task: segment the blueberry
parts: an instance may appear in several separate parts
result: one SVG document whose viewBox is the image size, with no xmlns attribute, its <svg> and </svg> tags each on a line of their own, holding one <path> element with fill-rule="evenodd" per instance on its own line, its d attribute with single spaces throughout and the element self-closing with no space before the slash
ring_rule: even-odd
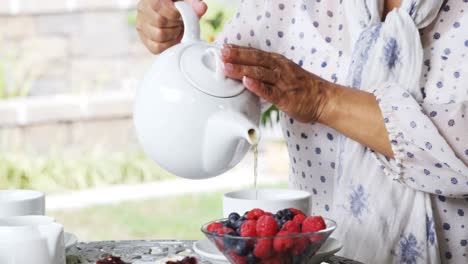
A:
<svg viewBox="0 0 468 264">
<path fill-rule="evenodd" d="M 246 216 L 242 216 L 239 220 L 243 222 L 247 220 Z"/>
<path fill-rule="evenodd" d="M 288 220 L 291 220 L 294 216 L 293 212 L 292 211 L 288 209 L 284 209 L 283 212 L 284 216 L 288 218 Z"/>
<path fill-rule="evenodd" d="M 224 227 L 228 228 L 232 228 L 231 222 L 228 220 L 227 221 L 223 221 L 220 223 L 222 223 Z"/>
<path fill-rule="evenodd" d="M 241 233 L 241 228 L 240 227 L 235 230 L 238 236 L 239 235 L 240 237 Z"/>
<path fill-rule="evenodd" d="M 281 210 L 277 212 L 276 215 L 281 218 L 284 214 L 282 210 Z"/>
<path fill-rule="evenodd" d="M 248 254 L 246 258 L 246 260 L 247 264 L 255 264 L 259 262 L 260 260 L 252 253 L 254 252 L 252 252 Z"/>
<path fill-rule="evenodd" d="M 231 223 L 235 222 L 240 219 L 240 215 L 238 213 L 232 212 L 234 213 L 229 214 L 228 218 Z"/>
<path fill-rule="evenodd" d="M 245 221 L 238 220 L 233 223 L 231 223 L 231 224 L 234 230 L 235 229 L 240 228 L 244 222 Z"/>
<path fill-rule="evenodd" d="M 244 240 L 238 240 L 236 244 L 234 249 L 237 255 L 242 256 L 246 256 L 249 252 L 249 250 L 247 242 Z"/>
<path fill-rule="evenodd" d="M 280 219 L 276 219 L 276 220 L 278 227 L 278 232 L 282 227 L 282 220 Z"/>
<path fill-rule="evenodd" d="M 223 239 L 224 248 L 225 246 L 227 249 L 231 249 L 235 247 L 237 243 L 236 239 L 235 239 L 231 237 L 230 236 L 235 236 L 237 235 L 233 232 L 231 232 L 227 234 L 230 235 L 228 236 L 224 236 Z"/>
<path fill-rule="evenodd" d="M 287 221 L 291 221 L 286 219 L 281 219 L 280 226 L 282 227 Z"/>
</svg>

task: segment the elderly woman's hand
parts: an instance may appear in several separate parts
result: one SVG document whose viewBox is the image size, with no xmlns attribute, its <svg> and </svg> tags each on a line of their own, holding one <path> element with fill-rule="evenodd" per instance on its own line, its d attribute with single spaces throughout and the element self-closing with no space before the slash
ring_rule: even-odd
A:
<svg viewBox="0 0 468 264">
<path fill-rule="evenodd" d="M 172 0 L 139 0 L 136 27 L 136 28 L 143 43 L 153 54 L 158 54 L 180 42 L 183 30 L 183 24 L 179 12 L 175 7 Z M 200 0 L 185 0 L 185 2 L 189 3 L 200 18 L 206 11 L 207 7 L 206 4 Z"/>
<path fill-rule="evenodd" d="M 327 111 L 327 107 L 331 83 L 305 70 L 290 60 L 279 54 L 267 52 L 252 48 L 242 47 L 226 44 L 222 50 L 222 56 L 225 63 L 225 75 L 231 78 L 241 80 L 248 89 L 257 95 L 276 105 L 280 109 L 296 120 L 303 122 L 312 122 L 321 121 Z"/>
<path fill-rule="evenodd" d="M 319 122 L 330 127 L 388 157 L 394 156 L 380 109 L 375 97 L 372 93 L 350 88 L 329 82 L 303 69 L 298 65 L 281 55 L 250 48 L 231 45 L 225 45 L 222 51 L 223 59 L 225 63 L 225 75 L 231 78 L 242 80 L 245 86 L 254 93 L 272 103 L 291 117 L 302 122 Z"/>
</svg>

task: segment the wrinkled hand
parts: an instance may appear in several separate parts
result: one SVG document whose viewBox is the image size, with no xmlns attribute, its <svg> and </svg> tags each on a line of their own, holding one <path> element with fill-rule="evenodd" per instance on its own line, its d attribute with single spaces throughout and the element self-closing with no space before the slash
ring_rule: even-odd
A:
<svg viewBox="0 0 468 264">
<path fill-rule="evenodd" d="M 138 4 L 138 8 L 136 28 L 143 43 L 153 54 L 158 54 L 180 42 L 183 31 L 183 24 L 178 10 L 176 9 L 172 0 L 140 0 Z M 200 18 L 207 11 L 207 5 L 200 0 L 184 0 L 189 3 Z"/>
<path fill-rule="evenodd" d="M 222 50 L 222 56 L 225 63 L 225 76 L 235 79 L 242 80 L 244 85 L 251 91 L 257 95 L 274 104 L 281 110 L 286 113 L 291 117 L 301 122 L 321 122 L 327 111 L 329 94 L 331 93 L 333 84 L 305 70 L 290 60 L 279 54 L 267 52 L 252 48 L 242 47 L 230 44 L 225 44 Z"/>
</svg>

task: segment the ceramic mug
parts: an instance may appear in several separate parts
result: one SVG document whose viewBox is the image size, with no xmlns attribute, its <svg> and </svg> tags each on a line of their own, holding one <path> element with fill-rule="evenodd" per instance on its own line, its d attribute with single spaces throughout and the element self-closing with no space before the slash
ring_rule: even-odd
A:
<svg viewBox="0 0 468 264">
<path fill-rule="evenodd" d="M 223 197 L 223 213 L 225 218 L 232 212 L 236 212 L 242 215 L 246 212 L 254 208 L 259 208 L 265 211 L 275 213 L 280 210 L 287 208 L 294 208 L 302 210 L 305 214 L 311 215 L 311 194 L 305 191 L 289 189 L 259 189 L 257 190 L 251 189 L 242 190 L 226 193 Z"/>
<path fill-rule="evenodd" d="M 0 219 L 0 264 L 65 264 L 65 252 L 63 226 L 55 222 L 53 218 L 45 216 L 33 215 L 28 216 L 23 216 L 5 217 Z"/>
<path fill-rule="evenodd" d="M 38 191 L 30 190 L 0 190 L 0 217 L 18 216 L 27 215 L 45 215 L 45 197 L 44 193 Z"/>
</svg>

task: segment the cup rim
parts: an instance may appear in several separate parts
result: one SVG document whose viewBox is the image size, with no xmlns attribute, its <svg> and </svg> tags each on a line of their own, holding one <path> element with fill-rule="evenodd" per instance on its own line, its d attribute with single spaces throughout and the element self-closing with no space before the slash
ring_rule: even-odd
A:
<svg viewBox="0 0 468 264">
<path fill-rule="evenodd" d="M 226 234 L 219 234 L 206 230 L 206 227 L 212 223 L 225 221 L 229 218 L 224 218 L 211 221 L 201 226 L 201 230 L 205 235 L 209 235 L 219 237 L 228 237 L 228 238 L 245 240 L 254 239 L 263 239 L 286 238 L 293 238 L 306 237 L 318 234 L 329 233 L 331 234 L 337 227 L 337 222 L 329 218 L 322 217 L 327 223 L 331 223 L 331 227 L 327 225 L 327 228 L 314 232 L 299 233 L 295 234 L 290 234 L 270 236 L 237 236 Z"/>
<path fill-rule="evenodd" d="M 9 189 L 5 190 L 0 190 L 0 204 L 14 203 L 21 202 L 36 200 L 45 197 L 44 193 L 36 190 L 18 189 Z"/>
<path fill-rule="evenodd" d="M 243 201 L 295 201 L 300 200 L 307 199 L 311 198 L 311 193 L 301 190 L 292 189 L 270 188 L 264 188 L 260 189 L 256 189 L 258 191 L 279 192 L 288 192 L 295 193 L 296 196 L 285 198 L 260 199 L 257 199 L 245 197 L 241 198 L 235 196 L 245 192 L 252 192 L 256 191 L 255 189 L 244 189 L 228 192 L 223 195 L 224 198 L 229 199 Z"/>
</svg>

